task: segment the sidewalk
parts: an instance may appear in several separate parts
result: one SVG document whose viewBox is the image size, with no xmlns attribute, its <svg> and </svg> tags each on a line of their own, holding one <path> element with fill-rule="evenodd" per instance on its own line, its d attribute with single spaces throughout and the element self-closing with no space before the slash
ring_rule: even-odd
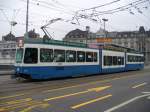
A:
<svg viewBox="0 0 150 112">
<path fill-rule="evenodd" d="M 150 68 L 150 65 L 146 65 L 145 64 L 144 69 L 146 69 Z"/>
</svg>

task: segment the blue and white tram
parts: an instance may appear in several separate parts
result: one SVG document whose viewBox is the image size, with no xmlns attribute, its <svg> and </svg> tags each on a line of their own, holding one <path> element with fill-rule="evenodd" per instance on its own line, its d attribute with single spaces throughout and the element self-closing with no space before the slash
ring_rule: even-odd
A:
<svg viewBox="0 0 150 112">
<path fill-rule="evenodd" d="M 38 44 L 24 44 L 24 46 L 23 48 L 19 48 L 17 49 L 16 58 L 16 62 L 15 66 L 16 70 L 16 76 L 27 78 L 38 79 L 46 79 L 51 78 L 66 77 L 72 76 L 85 75 L 96 74 L 100 73 L 99 56 L 99 51 L 98 49 L 82 48 L 76 47 L 62 46 L 56 45 Z"/>
<path fill-rule="evenodd" d="M 73 45 L 68 45 L 71 43 L 67 43 L 63 44 L 62 43 L 58 41 L 50 40 L 53 42 L 47 43 L 40 41 L 41 42 L 28 43 L 24 43 L 23 47 L 18 47 L 17 50 L 16 55 L 15 72 L 14 77 L 22 77 L 28 79 L 46 79 L 64 77 L 74 77 L 84 75 L 98 74 L 109 73 L 120 72 L 132 70 L 143 69 L 144 67 L 144 57 L 142 53 L 134 53 L 122 51 L 110 50 L 106 49 L 90 48 L 86 46 L 77 46 L 73 44 Z"/>
</svg>

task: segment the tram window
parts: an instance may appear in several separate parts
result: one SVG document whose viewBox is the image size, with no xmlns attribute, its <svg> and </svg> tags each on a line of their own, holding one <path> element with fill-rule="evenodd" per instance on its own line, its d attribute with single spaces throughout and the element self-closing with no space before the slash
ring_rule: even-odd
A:
<svg viewBox="0 0 150 112">
<path fill-rule="evenodd" d="M 108 56 L 104 56 L 104 66 L 105 66 L 109 65 Z"/>
<path fill-rule="evenodd" d="M 132 56 L 133 60 L 133 62 L 136 62 L 136 56 Z"/>
<path fill-rule="evenodd" d="M 132 58 L 132 62 L 135 62 L 136 61 L 135 56 L 131 56 Z"/>
<path fill-rule="evenodd" d="M 129 55 L 129 62 L 132 62 L 132 56 Z"/>
<path fill-rule="evenodd" d="M 134 57 L 132 56 L 130 56 L 130 62 L 134 62 Z"/>
<path fill-rule="evenodd" d="M 130 56 L 128 54 L 127 59 L 129 63 L 130 61 Z"/>
<path fill-rule="evenodd" d="M 140 57 L 139 62 L 142 62 L 144 60 L 142 58 L 144 57 L 140 56 L 139 59 Z"/>
<path fill-rule="evenodd" d="M 112 66 L 113 64 L 113 57 L 112 56 L 108 56 L 109 66 Z"/>
<path fill-rule="evenodd" d="M 77 61 L 80 62 L 85 62 L 85 52 L 81 51 L 77 51 Z"/>
<path fill-rule="evenodd" d="M 144 62 L 144 57 L 142 56 L 140 56 L 140 62 Z"/>
<path fill-rule="evenodd" d="M 54 50 L 54 62 L 65 62 L 65 50 Z"/>
<path fill-rule="evenodd" d="M 24 63 L 31 64 L 37 63 L 38 61 L 38 49 L 36 48 L 26 48 L 25 50 Z"/>
<path fill-rule="evenodd" d="M 97 62 L 97 57 L 98 59 L 97 52 L 92 53 L 94 54 L 93 57 L 94 62 Z"/>
<path fill-rule="evenodd" d="M 104 66 L 111 66 L 112 64 L 112 56 L 104 56 Z"/>
<path fill-rule="evenodd" d="M 124 57 L 121 57 L 121 65 L 124 65 Z"/>
<path fill-rule="evenodd" d="M 86 52 L 86 62 L 93 62 L 93 52 Z"/>
<path fill-rule="evenodd" d="M 137 56 L 137 62 L 141 62 L 141 56 Z"/>
<path fill-rule="evenodd" d="M 113 56 L 113 65 L 117 65 L 118 60 L 117 62 L 117 56 Z"/>
<path fill-rule="evenodd" d="M 128 62 L 134 62 L 134 57 L 130 55 L 128 55 Z"/>
<path fill-rule="evenodd" d="M 133 62 L 136 62 L 136 56 L 133 56 Z"/>
<path fill-rule="evenodd" d="M 138 56 L 136 56 L 136 62 L 140 62 L 140 57 Z"/>
<path fill-rule="evenodd" d="M 142 60 L 143 63 L 145 61 L 145 57 L 143 55 Z"/>
<path fill-rule="evenodd" d="M 122 57 L 118 57 L 117 62 L 118 60 L 117 64 L 119 65 L 122 65 Z"/>
<path fill-rule="evenodd" d="M 76 62 L 76 51 L 67 50 L 66 53 L 66 62 Z"/>
<path fill-rule="evenodd" d="M 16 63 L 21 63 L 22 62 L 23 54 L 23 49 L 21 48 L 19 49 L 17 49 L 16 56 Z"/>
<path fill-rule="evenodd" d="M 131 56 L 132 58 L 132 62 L 135 62 L 136 60 L 135 56 Z"/>
<path fill-rule="evenodd" d="M 42 48 L 41 50 L 40 48 L 40 61 L 43 62 L 53 62 L 53 50 L 51 49 L 46 49 Z"/>
<path fill-rule="evenodd" d="M 138 56 L 135 56 L 135 62 L 138 62 Z"/>
<path fill-rule="evenodd" d="M 142 56 L 139 56 L 139 62 L 142 62 Z"/>
</svg>

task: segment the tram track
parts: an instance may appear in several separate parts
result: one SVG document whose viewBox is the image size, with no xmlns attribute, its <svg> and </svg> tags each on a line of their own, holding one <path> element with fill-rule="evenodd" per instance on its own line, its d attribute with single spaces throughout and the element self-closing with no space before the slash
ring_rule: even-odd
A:
<svg viewBox="0 0 150 112">
<path fill-rule="evenodd" d="M 16 92 L 20 94 L 26 93 L 26 91 L 28 91 L 27 94 L 36 92 L 40 91 L 41 93 L 41 91 L 50 90 L 54 89 L 67 87 L 70 86 L 74 86 L 82 84 L 91 83 L 96 81 L 97 80 L 101 81 L 99 82 L 104 82 L 108 80 L 109 79 L 121 78 L 131 76 L 137 75 L 142 73 L 149 72 L 150 70 L 147 70 L 143 71 L 135 71 L 120 73 L 113 74 L 99 75 L 89 76 L 83 77 L 71 78 L 65 78 L 64 80 L 64 78 L 60 80 L 61 79 L 56 79 L 45 81 L 41 81 L 25 82 L 18 82 L 12 85 L 11 83 L 4 85 L 6 86 L 1 86 L 0 89 L 0 93 L 3 97 L 2 93 L 3 94 L 11 92 L 11 94 Z M 16 85 L 20 84 L 19 85 L 19 86 Z M 137 74 L 134 74 L 135 73 Z M 84 81 L 83 79 L 84 78 Z"/>
</svg>

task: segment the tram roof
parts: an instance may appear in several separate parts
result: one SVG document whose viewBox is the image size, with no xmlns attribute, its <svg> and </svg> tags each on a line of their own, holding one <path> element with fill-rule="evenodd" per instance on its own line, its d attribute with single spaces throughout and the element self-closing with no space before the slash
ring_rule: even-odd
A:
<svg viewBox="0 0 150 112">
<path fill-rule="evenodd" d="M 37 39 L 33 38 L 35 39 L 29 38 L 28 39 L 24 39 L 24 43 L 37 44 L 43 44 L 56 45 L 64 46 L 77 47 L 85 48 L 89 48 L 87 44 L 81 43 L 71 42 L 65 41 L 55 40 L 49 39 L 35 38 Z"/>
<path fill-rule="evenodd" d="M 95 44 L 86 44 L 82 43 L 72 42 L 57 40 L 48 39 L 38 38 L 24 38 L 24 43 L 37 44 L 44 44 L 55 45 L 66 46 L 75 47 L 88 48 L 99 49 L 108 50 L 119 51 L 123 52 L 136 53 L 142 53 L 133 49 L 117 45 L 113 44 L 97 44 L 99 43 Z"/>
<path fill-rule="evenodd" d="M 114 44 L 99 44 L 99 46 L 98 44 L 99 48 L 107 50 L 121 51 L 123 52 L 134 53 L 143 53 L 141 52 L 140 52 L 134 49 L 122 46 L 121 46 Z"/>
</svg>

